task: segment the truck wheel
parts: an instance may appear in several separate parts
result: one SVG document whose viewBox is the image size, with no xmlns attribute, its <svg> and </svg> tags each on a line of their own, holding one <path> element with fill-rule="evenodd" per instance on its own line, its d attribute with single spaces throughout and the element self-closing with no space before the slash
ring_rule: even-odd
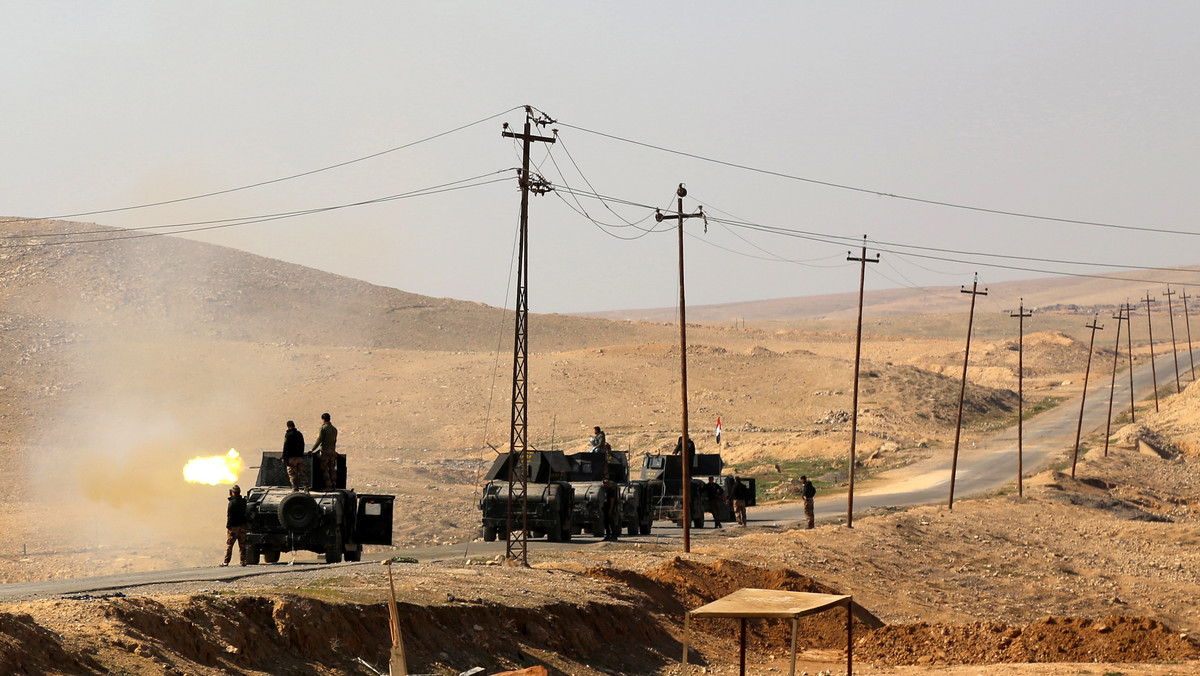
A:
<svg viewBox="0 0 1200 676">
<path fill-rule="evenodd" d="M 263 561 L 268 564 L 275 564 L 279 562 L 281 551 L 274 549 L 270 549 L 262 552 Z"/>
<path fill-rule="evenodd" d="M 483 527 L 483 538 L 485 542 L 492 542 L 496 541 L 497 537 L 497 530 L 495 526 L 485 525 Z"/>
<path fill-rule="evenodd" d="M 245 552 L 246 563 L 249 565 L 255 565 L 259 564 L 260 556 L 260 551 L 258 545 L 247 545 Z"/>
<path fill-rule="evenodd" d="M 297 492 L 284 497 L 279 504 L 278 515 L 281 524 L 289 531 L 306 531 L 317 523 L 321 514 L 321 508 L 310 494 Z"/>
<path fill-rule="evenodd" d="M 559 524 L 552 524 L 550 528 L 546 533 L 547 541 L 554 542 L 558 542 L 562 540 L 563 530 Z"/>
</svg>

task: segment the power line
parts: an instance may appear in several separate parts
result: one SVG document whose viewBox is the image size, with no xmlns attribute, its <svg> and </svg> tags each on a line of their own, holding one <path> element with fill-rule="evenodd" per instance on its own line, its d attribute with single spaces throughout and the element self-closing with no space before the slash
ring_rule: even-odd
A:
<svg viewBox="0 0 1200 676">
<path fill-rule="evenodd" d="M 361 157 L 292 175 L 187 197 L 123 207 L 89 211 L 45 217 L 16 219 L 3 221 L 5 223 L 16 223 L 43 220 L 61 220 L 86 216 L 119 212 L 173 204 L 227 194 L 295 179 L 354 164 L 412 147 L 478 125 L 522 108 L 517 106 L 485 118 L 408 143 Z"/>
<path fill-rule="evenodd" d="M 111 233 L 115 236 L 88 239 L 66 239 L 54 242 L 26 242 L 9 244 L 0 248 L 27 248 L 103 242 L 181 234 L 256 224 L 350 208 L 358 207 L 482 186 L 509 181 L 507 177 L 484 180 L 479 179 L 510 171 L 506 169 L 475 177 L 373 199 L 350 203 L 296 211 L 241 218 L 168 225 L 152 226 L 147 228 L 184 228 L 167 232 L 135 232 L 140 229 L 118 229 L 99 231 L 84 231 L 78 234 L 90 234 Z M 58 236 L 66 236 L 71 233 L 59 233 Z M 133 231 L 135 234 L 121 234 Z"/>
<path fill-rule="evenodd" d="M 954 255 L 967 255 L 1021 261 L 1079 265 L 1148 271 L 1164 269 L 1145 266 L 1130 266 L 1080 261 L 1071 261 L 962 251 L 896 243 L 877 243 L 877 247 L 881 253 L 889 253 L 902 257 L 909 257 L 1032 273 L 1127 282 L 1162 282 L 1167 280 L 1147 279 L 1068 271 L 956 258 Z M 710 216 L 708 221 L 730 226 L 839 246 L 844 246 L 855 238 L 827 233 L 818 233 Z M 649 206 L 604 195 L 607 200 L 648 208 Z M 953 255 L 935 255 L 902 250 L 907 248 Z M 586 197 L 599 198 L 601 196 L 574 190 L 574 194 Z M 1195 287 L 1196 283 L 1187 283 L 1171 280 L 1172 284 Z M 726 249 L 731 252 L 753 258 L 758 257 Z M 1199 271 L 1177 270 L 1183 272 L 1194 274 Z"/>
<path fill-rule="evenodd" d="M 622 142 L 693 159 L 770 176 L 854 192 L 930 205 L 969 211 L 1036 220 L 1093 227 L 1189 236 L 1200 236 L 1200 232 L 1136 226 L 1049 216 L 1015 211 L 983 207 L 893 193 L 850 185 L 815 179 L 723 160 L 631 139 L 558 121 L 561 126 Z"/>
</svg>

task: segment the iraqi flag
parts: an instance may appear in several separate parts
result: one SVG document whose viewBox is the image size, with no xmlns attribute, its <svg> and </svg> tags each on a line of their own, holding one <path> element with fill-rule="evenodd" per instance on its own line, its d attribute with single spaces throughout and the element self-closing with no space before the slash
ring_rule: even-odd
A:
<svg viewBox="0 0 1200 676">
<path fill-rule="evenodd" d="M 715 430 L 716 442 L 717 445 L 720 445 L 721 441 L 721 431 L 722 433 L 721 425 L 721 421 L 720 417 L 718 417 Z"/>
</svg>

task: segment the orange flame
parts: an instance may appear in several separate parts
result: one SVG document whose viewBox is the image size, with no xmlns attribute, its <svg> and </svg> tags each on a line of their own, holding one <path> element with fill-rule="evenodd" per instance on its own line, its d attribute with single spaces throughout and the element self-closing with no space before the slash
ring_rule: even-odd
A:
<svg viewBox="0 0 1200 676">
<path fill-rule="evenodd" d="M 196 457 L 187 462 L 183 469 L 184 478 L 187 482 L 214 485 L 223 483 L 228 484 L 234 484 L 237 480 L 237 475 L 245 469 L 245 465 L 241 457 L 235 449 L 231 449 L 228 453 L 224 455 L 209 457 Z"/>
</svg>

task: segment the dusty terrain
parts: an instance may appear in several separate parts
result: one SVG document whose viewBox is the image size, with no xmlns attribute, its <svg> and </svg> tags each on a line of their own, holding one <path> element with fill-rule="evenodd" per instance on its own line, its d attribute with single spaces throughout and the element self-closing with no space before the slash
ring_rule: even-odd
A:
<svg viewBox="0 0 1200 676">
<path fill-rule="evenodd" d="M 201 244 L 155 238 L 106 244 L 6 248 L 0 253 L 1 411 L 7 434 L 0 442 L 1 582 L 214 564 L 219 561 L 225 488 L 185 484 L 179 473 L 186 459 L 238 448 L 254 466 L 258 450 L 277 448 L 287 418 L 311 434 L 321 411 L 332 412 L 356 487 L 398 494 L 397 546 L 460 543 L 465 556 L 454 564 L 401 565 L 398 583 L 413 663 L 426 672 L 453 673 L 479 663 L 491 669 L 542 662 L 565 673 L 677 673 L 681 611 L 745 585 L 847 592 L 888 626 L 857 632 L 857 669 L 867 673 L 1197 673 L 1195 575 L 1198 392 L 1165 399 L 1160 414 L 1143 400 L 1136 428 L 1121 431 L 1108 459 L 1088 453 L 1075 481 L 1051 468 L 1031 481 L 1022 500 L 1009 493 L 864 517 L 850 530 L 830 523 L 810 532 L 766 525 L 698 534 L 693 554 L 679 559 L 679 542 L 655 536 L 634 542 L 586 544 L 576 554 L 535 555 L 533 571 L 502 567 L 472 556 L 469 543 L 478 536 L 477 486 L 483 470 L 508 439 L 511 315 L 476 304 L 420 297 Z M 354 657 L 382 666 L 386 633 L 382 568 L 366 564 L 216 584 L 178 585 L 98 599 L 32 599 L 0 608 L 0 673 L 369 673 Z M 689 408 L 701 450 L 712 450 L 711 426 L 722 417 L 726 459 L 768 486 L 805 472 L 817 477 L 823 500 L 835 500 L 844 481 L 853 358 L 853 323 L 833 314 L 830 319 L 689 327 Z M 530 436 L 536 446 L 581 450 L 593 424 L 603 425 L 615 447 L 637 455 L 670 447 L 679 423 L 677 328 L 669 324 L 536 315 L 531 321 Z M 954 431 L 966 314 L 895 314 L 867 321 L 860 411 L 861 478 L 947 450 Z M 1105 298 L 1091 289 L 1026 323 L 1024 380 L 1027 413 L 1078 395 L 1088 351 L 1083 325 Z M 976 320 L 963 437 L 969 442 L 1016 423 L 1016 328 L 999 301 Z M 729 626 L 698 627 L 696 658 L 712 673 L 729 673 L 737 650 Z M 804 629 L 809 672 L 843 669 L 836 621 Z M 785 671 L 783 631 L 772 627 L 751 637 L 754 674 Z M 1107 383 L 1113 360 L 1111 326 L 1093 355 L 1091 378 Z M 91 229 L 84 224 L 25 223 L 8 226 L 15 233 Z M 1138 437 L 1182 453 L 1173 461 L 1137 452 Z M 1143 316 L 1134 331 L 1135 357 L 1147 357 Z"/>
</svg>

